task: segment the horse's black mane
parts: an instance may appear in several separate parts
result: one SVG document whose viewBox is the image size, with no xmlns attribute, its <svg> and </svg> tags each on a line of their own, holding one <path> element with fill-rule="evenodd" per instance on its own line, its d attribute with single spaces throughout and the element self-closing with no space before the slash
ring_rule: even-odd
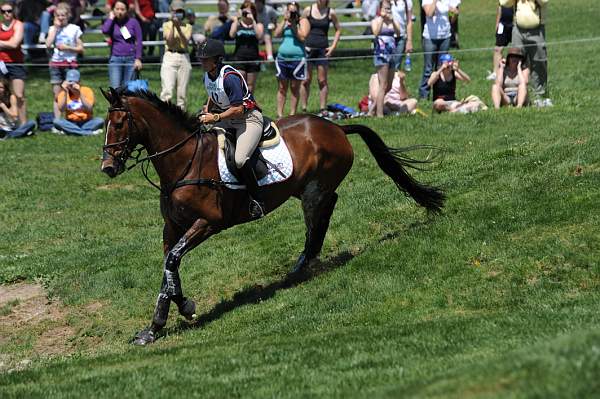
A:
<svg viewBox="0 0 600 399">
<path fill-rule="evenodd" d="M 125 89 L 119 89 L 117 92 L 120 96 L 133 97 L 145 100 L 149 102 L 154 106 L 162 113 L 170 117 L 175 122 L 192 133 L 200 127 L 200 123 L 195 115 L 191 115 L 170 101 L 162 101 L 157 94 L 151 91 L 143 90 L 130 91 Z"/>
</svg>

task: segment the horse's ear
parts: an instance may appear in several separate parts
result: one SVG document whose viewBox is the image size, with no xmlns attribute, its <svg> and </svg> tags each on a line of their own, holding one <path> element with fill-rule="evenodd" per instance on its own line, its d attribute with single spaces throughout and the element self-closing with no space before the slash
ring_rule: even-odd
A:
<svg viewBox="0 0 600 399">
<path fill-rule="evenodd" d="M 101 86 L 100 89 L 100 90 L 102 94 L 106 99 L 109 103 L 110 105 L 112 102 L 112 98 L 110 94 L 105 91 Z"/>
<path fill-rule="evenodd" d="M 113 87 L 109 87 L 109 94 L 108 94 L 110 98 L 109 101 L 112 107 L 120 107 L 124 104 L 122 104 L 122 100 L 120 95 Z"/>
</svg>

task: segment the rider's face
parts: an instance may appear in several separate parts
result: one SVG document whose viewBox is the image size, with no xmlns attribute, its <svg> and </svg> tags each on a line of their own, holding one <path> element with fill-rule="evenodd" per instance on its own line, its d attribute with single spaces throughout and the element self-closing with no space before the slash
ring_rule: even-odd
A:
<svg viewBox="0 0 600 399">
<path fill-rule="evenodd" d="M 214 58 L 204 58 L 202 59 L 201 60 L 202 68 L 207 72 L 209 72 L 216 68 L 216 62 Z"/>
</svg>

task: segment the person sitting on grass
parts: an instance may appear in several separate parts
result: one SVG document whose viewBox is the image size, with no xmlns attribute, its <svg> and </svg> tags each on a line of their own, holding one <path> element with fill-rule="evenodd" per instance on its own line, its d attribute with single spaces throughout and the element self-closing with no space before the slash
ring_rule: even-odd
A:
<svg viewBox="0 0 600 399">
<path fill-rule="evenodd" d="M 511 48 L 508 52 L 506 59 L 502 59 L 499 64 L 496 71 L 496 81 L 492 86 L 491 95 L 495 109 L 499 109 L 502 106 L 511 105 L 520 108 L 529 103 L 527 86 L 529 79 L 529 71 L 528 67 L 524 65 L 525 59 L 521 49 L 517 48 Z"/>
<path fill-rule="evenodd" d="M 428 85 L 433 89 L 433 100 L 434 98 L 433 108 L 437 113 L 448 112 L 453 113 L 457 112 L 464 113 L 475 112 L 481 109 L 488 109 L 481 100 L 475 96 L 470 96 L 460 102 L 456 98 L 456 80 L 470 82 L 470 78 L 465 72 L 460 69 L 458 60 L 454 59 L 451 54 L 440 54 L 439 61 L 440 66 L 438 70 L 432 73 L 428 81 Z"/>
<path fill-rule="evenodd" d="M 10 90 L 10 83 L 5 79 L 0 79 L 0 139 L 11 138 L 19 138 L 34 135 L 35 122 L 29 121 L 19 126 L 18 110 L 17 105 L 17 98 Z"/>
<path fill-rule="evenodd" d="M 384 95 L 384 106 L 383 111 L 385 115 L 392 114 L 407 114 L 414 115 L 417 111 L 417 99 L 413 98 L 409 98 L 409 94 L 406 87 L 405 80 L 406 76 L 403 71 L 396 71 L 394 76 L 390 90 Z M 375 104 L 379 88 L 379 79 L 377 74 L 372 74 L 369 83 L 369 109 L 373 115 L 374 114 Z"/>
<path fill-rule="evenodd" d="M 53 122 L 54 126 L 53 132 L 85 136 L 90 135 L 96 135 L 101 133 L 104 122 L 102 118 L 93 117 L 94 95 L 92 89 L 88 87 L 80 85 L 80 75 L 79 71 L 75 69 L 70 69 L 66 75 L 66 79 L 61 86 L 61 90 L 57 95 L 56 100 L 60 112 L 65 114 L 65 118 L 55 118 Z"/>
</svg>

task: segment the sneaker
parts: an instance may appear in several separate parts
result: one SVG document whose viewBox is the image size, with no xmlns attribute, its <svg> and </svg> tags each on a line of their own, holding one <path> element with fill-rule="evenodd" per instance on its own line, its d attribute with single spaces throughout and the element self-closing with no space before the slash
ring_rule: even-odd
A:
<svg viewBox="0 0 600 399">
<path fill-rule="evenodd" d="M 92 131 L 92 135 L 100 135 L 103 131 L 102 127 L 101 129 L 100 127 L 99 129 Z"/>
<path fill-rule="evenodd" d="M 57 129 L 56 127 L 52 127 L 51 132 L 51 133 L 59 135 L 64 135 L 65 133 L 61 130 Z"/>
<path fill-rule="evenodd" d="M 496 73 L 492 71 L 488 71 L 488 76 L 487 74 L 486 80 L 493 81 L 497 80 L 496 79 Z"/>
<path fill-rule="evenodd" d="M 553 104 L 550 98 L 547 98 L 543 99 L 544 108 L 545 107 L 553 107 Z"/>
<path fill-rule="evenodd" d="M 39 34 L 38 43 L 42 44 L 45 44 L 46 39 L 46 35 L 44 33 L 41 33 Z"/>
<path fill-rule="evenodd" d="M 536 107 L 540 108 L 545 107 L 545 104 L 543 99 L 538 99 L 540 98 L 533 100 L 533 105 Z"/>
</svg>

